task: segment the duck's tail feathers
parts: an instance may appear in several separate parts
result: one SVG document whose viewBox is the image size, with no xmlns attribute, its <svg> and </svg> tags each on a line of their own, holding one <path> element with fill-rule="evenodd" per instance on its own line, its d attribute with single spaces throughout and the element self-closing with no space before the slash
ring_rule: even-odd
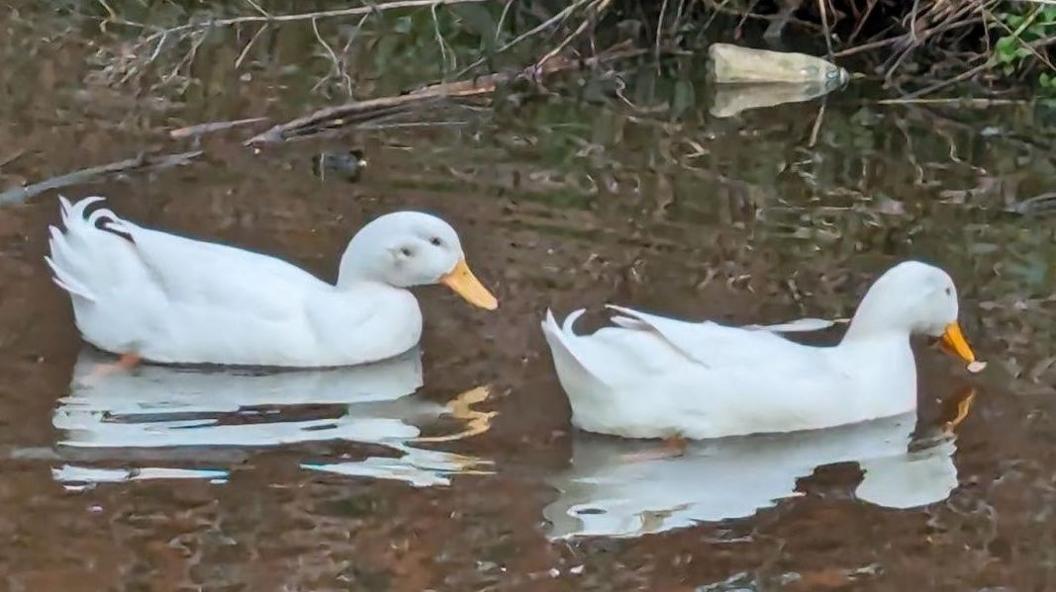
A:
<svg viewBox="0 0 1056 592">
<path fill-rule="evenodd" d="M 73 296 L 80 297 L 94 303 L 96 299 L 93 293 L 81 284 L 67 271 L 63 268 L 57 265 L 51 256 L 45 256 L 44 259 L 53 272 L 53 282 L 61 288 L 68 292 Z"/>
<path fill-rule="evenodd" d="M 580 309 L 569 314 L 561 325 L 557 323 L 552 311 L 548 309 L 544 320 L 541 324 L 544 335 L 550 347 L 556 371 L 567 393 L 578 391 L 580 387 L 590 385 L 605 385 L 602 373 L 592 370 L 589 356 L 583 355 L 581 338 L 574 331 L 574 323 L 585 313 L 585 309 Z"/>
<path fill-rule="evenodd" d="M 63 230 L 50 225 L 49 255 L 44 258 L 52 271 L 54 282 L 73 296 L 94 303 L 97 299 L 97 291 L 92 286 L 99 287 L 99 282 L 111 281 L 104 277 L 96 277 L 101 274 L 106 275 L 107 265 L 113 257 L 115 235 L 124 229 L 124 222 L 109 209 L 100 208 L 87 215 L 88 207 L 105 199 L 101 196 L 86 197 L 74 203 L 60 195 L 59 201 Z"/>
</svg>

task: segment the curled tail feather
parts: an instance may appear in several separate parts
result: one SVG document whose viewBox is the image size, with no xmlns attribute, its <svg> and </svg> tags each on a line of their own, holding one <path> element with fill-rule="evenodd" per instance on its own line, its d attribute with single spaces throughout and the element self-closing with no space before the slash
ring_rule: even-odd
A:
<svg viewBox="0 0 1056 592">
<path fill-rule="evenodd" d="M 556 370 L 563 384 L 573 382 L 581 384 L 594 383 L 606 384 L 600 373 L 593 370 L 587 357 L 576 351 L 576 342 L 580 337 L 574 333 L 574 324 L 584 313 L 586 309 L 580 309 L 569 314 L 560 327 L 551 311 L 547 310 L 546 318 L 541 324 L 544 334 L 550 347 Z"/>
<path fill-rule="evenodd" d="M 97 302 L 98 295 L 91 288 L 94 265 L 92 259 L 97 248 L 100 230 L 107 231 L 111 234 L 117 234 L 124 229 L 121 219 L 109 209 L 100 208 L 87 215 L 87 209 L 93 204 L 104 201 L 104 197 L 94 196 L 85 198 L 73 203 L 63 196 L 59 196 L 59 202 L 63 230 L 50 225 L 49 255 L 44 258 L 53 273 L 53 282 L 73 296 L 89 302 Z"/>
</svg>

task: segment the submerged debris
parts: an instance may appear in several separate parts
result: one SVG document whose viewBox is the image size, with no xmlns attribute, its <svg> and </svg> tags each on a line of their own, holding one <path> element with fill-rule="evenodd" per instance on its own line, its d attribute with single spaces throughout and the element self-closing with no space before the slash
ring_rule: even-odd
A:
<svg viewBox="0 0 1056 592">
<path fill-rule="evenodd" d="M 324 151 L 312 157 L 312 170 L 314 175 L 324 181 L 331 177 L 335 177 L 350 182 L 355 182 L 359 180 L 363 170 L 367 165 L 367 161 L 364 157 L 364 151 L 356 149 L 341 151 Z"/>
<path fill-rule="evenodd" d="M 826 92 L 838 88 L 850 80 L 850 74 L 846 70 L 820 58 L 799 53 L 778 52 L 748 48 L 728 44 L 716 43 L 709 46 L 709 56 L 712 75 L 716 83 L 758 83 L 762 82 L 801 83 L 823 83 Z"/>
</svg>

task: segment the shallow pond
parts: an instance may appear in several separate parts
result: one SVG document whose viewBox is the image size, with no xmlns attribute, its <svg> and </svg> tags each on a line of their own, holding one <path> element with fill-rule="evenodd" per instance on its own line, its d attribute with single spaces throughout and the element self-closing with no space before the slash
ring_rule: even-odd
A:
<svg viewBox="0 0 1056 592">
<path fill-rule="evenodd" d="M 623 82 L 565 80 L 543 96 L 502 96 L 494 110 L 475 105 L 438 110 L 428 125 L 379 126 L 339 137 L 248 150 L 245 129 L 207 135 L 201 142 L 169 139 L 168 130 L 202 122 L 265 116 L 281 122 L 327 102 L 306 91 L 327 63 L 297 74 L 261 57 L 242 75 L 234 71 L 240 41 L 202 47 L 196 83 L 178 94 L 136 95 L 135 86 L 104 84 L 96 39 L 0 10 L 0 184 L 2 189 L 153 150 L 206 150 L 188 166 L 119 175 L 62 190 L 67 196 L 107 195 L 114 210 L 136 222 L 277 254 L 331 280 L 349 235 L 369 217 L 405 207 L 436 211 L 461 232 L 471 266 L 502 302 L 494 314 L 473 309 L 440 287 L 417 290 L 427 318 L 421 350 L 367 368 L 281 374 L 149 367 L 89 384 L 78 379 L 97 356 L 77 338 L 67 297 L 52 284 L 44 261 L 48 225 L 59 221 L 55 190 L 0 210 L 0 586 L 11 591 L 64 590 L 1047 590 L 1056 588 L 1056 377 L 1053 219 L 1022 202 L 1053 188 L 1056 114 L 1028 105 L 880 104 L 867 84 L 813 100 L 718 117 L 698 61 L 688 57 L 663 66 L 627 65 Z M 975 376 L 921 342 L 920 414 L 824 432 L 694 443 L 681 458 L 663 458 L 654 442 L 619 442 L 574 431 L 538 325 L 543 313 L 614 302 L 690 317 L 745 322 L 847 316 L 871 280 L 889 264 L 909 256 L 936 262 L 951 272 L 961 291 L 962 325 L 988 370 Z M 363 148 L 370 164 L 354 181 L 320 166 L 318 155 Z M 304 33 L 276 38 L 262 51 L 285 52 L 284 60 L 320 60 L 314 38 Z M 953 408 L 972 392 L 971 411 L 951 435 L 940 433 Z M 813 338 L 832 343 L 839 330 Z"/>
</svg>

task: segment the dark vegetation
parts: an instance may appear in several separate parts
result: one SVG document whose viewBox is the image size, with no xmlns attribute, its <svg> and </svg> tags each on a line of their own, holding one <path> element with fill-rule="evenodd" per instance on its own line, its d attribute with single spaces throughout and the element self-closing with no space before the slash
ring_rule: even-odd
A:
<svg viewBox="0 0 1056 592">
<path fill-rule="evenodd" d="M 256 55 L 294 29 L 317 38 L 319 54 L 331 63 L 314 90 L 367 98 L 354 83 L 357 61 L 367 59 L 384 68 L 389 61 L 401 61 L 399 69 L 419 83 L 440 79 L 459 80 L 512 67 L 541 66 L 557 56 L 594 57 L 615 47 L 665 55 L 697 51 L 711 40 L 737 41 L 758 45 L 765 38 L 778 47 L 804 48 L 815 54 L 827 54 L 864 76 L 882 80 L 885 87 L 912 97 L 947 92 L 978 95 L 981 89 L 964 90 L 956 84 L 967 81 L 981 82 L 990 93 L 1028 88 L 1043 98 L 1056 95 L 1053 61 L 1056 38 L 1056 5 L 1039 1 L 977 0 L 413 0 L 356 3 L 247 0 L 225 2 L 118 0 L 69 0 L 55 4 L 60 14 L 76 17 L 86 26 L 103 28 L 123 41 L 118 45 L 100 50 L 99 59 L 111 81 L 124 84 L 148 76 L 156 83 L 180 87 L 197 52 L 223 36 L 235 36 L 241 47 L 235 69 L 251 68 Z"/>
</svg>

